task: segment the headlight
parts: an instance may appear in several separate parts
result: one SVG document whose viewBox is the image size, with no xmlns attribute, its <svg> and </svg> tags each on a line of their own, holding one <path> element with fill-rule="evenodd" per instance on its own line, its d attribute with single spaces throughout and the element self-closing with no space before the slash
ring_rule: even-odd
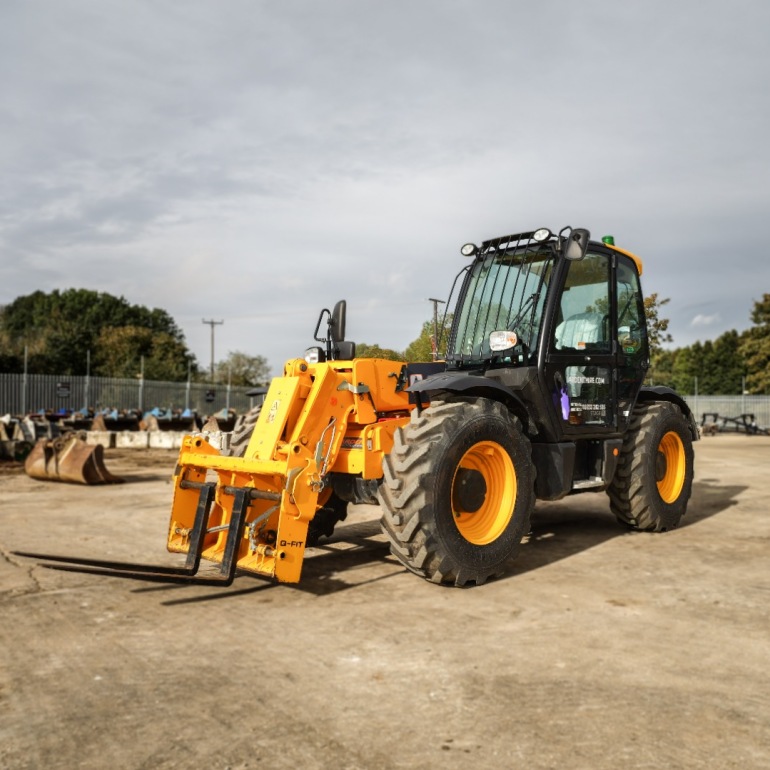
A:
<svg viewBox="0 0 770 770">
<path fill-rule="evenodd" d="M 461 255 L 468 257 L 474 256 L 478 252 L 478 248 L 475 244 L 471 243 L 465 243 L 461 248 Z"/>
<path fill-rule="evenodd" d="M 517 334 L 513 331 L 503 330 L 505 331 L 495 331 L 491 332 L 489 337 L 490 349 L 494 352 L 501 352 L 509 349 L 513 347 L 517 344 L 518 340 Z"/>
<path fill-rule="evenodd" d="M 309 364 L 315 364 L 325 362 L 325 354 L 322 348 L 318 347 L 310 347 L 305 352 L 304 359 Z"/>
<path fill-rule="evenodd" d="M 533 234 L 533 238 L 537 243 L 542 243 L 548 240 L 552 235 L 551 231 L 547 228 L 538 228 Z"/>
</svg>

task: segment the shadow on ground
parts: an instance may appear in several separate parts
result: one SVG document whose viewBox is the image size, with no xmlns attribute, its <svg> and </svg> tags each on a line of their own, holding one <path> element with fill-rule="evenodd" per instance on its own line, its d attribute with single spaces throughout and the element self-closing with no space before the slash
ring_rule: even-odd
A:
<svg viewBox="0 0 770 770">
<path fill-rule="evenodd" d="M 543 567 L 600 545 L 616 537 L 635 533 L 617 521 L 609 508 L 609 502 L 603 493 L 594 494 L 592 501 L 589 493 L 584 496 L 567 498 L 557 503 L 544 503 L 536 508 L 529 537 L 524 542 L 512 573 L 506 579 Z M 723 485 L 711 480 L 703 480 L 694 483 L 692 493 L 687 512 L 680 525 L 680 529 L 691 526 L 723 512 L 737 504 L 737 498 L 748 487 L 735 485 Z"/>
<path fill-rule="evenodd" d="M 586 494 L 557 502 L 538 505 L 533 516 L 530 534 L 524 540 L 512 571 L 502 579 L 509 580 L 594 548 L 614 538 L 629 534 L 629 529 L 618 523 L 610 511 L 606 496 L 602 494 Z M 330 540 L 321 543 L 304 562 L 301 582 L 294 589 L 320 596 L 357 588 L 402 574 L 406 569 L 390 554 L 388 544 L 381 538 L 378 518 L 362 522 L 339 526 Z M 737 504 L 737 498 L 748 487 L 735 485 L 722 485 L 712 480 L 703 480 L 695 483 L 688 511 L 680 528 L 691 526 L 723 512 Z M 193 586 L 162 585 L 137 588 L 136 592 L 195 590 L 195 595 L 168 599 L 163 605 L 173 605 L 225 599 L 277 588 L 280 584 L 250 574 L 240 573 L 237 587 L 219 590 L 209 588 L 202 594 Z M 367 572 L 357 581 L 357 572 L 375 564 L 388 565 L 388 573 L 372 576 Z"/>
</svg>

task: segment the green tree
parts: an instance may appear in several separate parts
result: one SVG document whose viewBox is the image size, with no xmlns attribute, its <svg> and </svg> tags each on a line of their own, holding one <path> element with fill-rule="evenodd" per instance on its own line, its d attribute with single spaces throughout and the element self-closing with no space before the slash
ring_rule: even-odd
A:
<svg viewBox="0 0 770 770">
<path fill-rule="evenodd" d="M 404 353 L 405 359 L 410 362 L 429 362 L 434 360 L 434 323 L 432 319 L 424 322 L 419 336 L 408 345 Z M 440 360 L 445 358 L 448 340 L 451 328 L 452 320 L 451 314 L 447 314 L 443 321 L 439 318 L 439 337 L 436 357 Z"/>
<path fill-rule="evenodd" d="M 111 377 L 132 378 L 143 372 L 145 379 L 180 381 L 187 377 L 189 354 L 184 344 L 165 332 L 155 332 L 146 328 L 132 326 L 104 327 L 96 339 L 93 363 L 94 374 Z"/>
<path fill-rule="evenodd" d="M 654 293 L 644 298 L 644 306 L 647 323 L 648 335 L 651 356 L 656 355 L 662 348 L 663 344 L 669 343 L 673 341 L 673 337 L 668 331 L 669 319 L 660 317 L 661 308 L 670 302 L 670 298 L 658 299 L 658 294 Z"/>
<path fill-rule="evenodd" d="M 702 372 L 703 346 L 699 341 L 692 345 L 678 350 L 675 359 L 672 375 L 672 387 L 680 393 L 685 394 L 694 394 L 696 378 L 700 378 Z"/>
<path fill-rule="evenodd" d="M 739 351 L 745 362 L 747 391 L 753 394 L 770 394 L 770 294 L 763 294 L 763 299 L 755 302 L 751 315 L 751 319 L 754 325 L 742 335 L 739 346 Z"/>
<path fill-rule="evenodd" d="M 394 350 L 382 347 L 377 344 L 360 343 L 356 345 L 356 357 L 361 358 L 374 358 L 398 361 L 406 361 L 404 354 Z"/>
<path fill-rule="evenodd" d="M 745 372 L 744 357 L 740 350 L 741 342 L 741 337 L 736 330 L 731 330 L 724 333 L 714 341 L 710 358 L 707 353 L 704 358 L 705 369 L 703 373 L 704 381 L 704 394 L 715 395 L 740 395 L 742 391 L 743 379 Z"/>
<path fill-rule="evenodd" d="M 770 294 L 765 293 L 761 301 L 754 301 L 754 307 L 751 313 L 751 319 L 754 325 L 765 329 L 770 332 Z"/>
<path fill-rule="evenodd" d="M 240 351 L 233 351 L 228 353 L 227 358 L 215 364 L 215 376 L 217 381 L 238 386 L 256 386 L 267 385 L 271 378 L 270 366 L 266 358 L 260 355 L 252 356 Z"/>
<path fill-rule="evenodd" d="M 658 363 L 653 375 L 654 384 L 671 386 L 683 394 L 694 394 L 696 386 L 700 395 L 737 395 L 741 393 L 742 379 L 744 372 L 744 359 L 740 349 L 742 337 L 734 329 L 723 334 L 714 341 L 697 342 L 690 346 L 672 351 L 661 350 L 658 354 Z"/>
<path fill-rule="evenodd" d="M 661 308 L 670 302 L 670 298 L 658 299 L 658 293 L 654 293 L 644 298 L 644 304 L 650 354 L 650 368 L 647 380 L 658 385 L 665 385 L 673 388 L 673 374 L 674 358 L 669 351 L 664 350 L 663 345 L 673 341 L 673 337 L 668 331 L 669 319 L 661 317 Z"/>
<path fill-rule="evenodd" d="M 659 349 L 651 360 L 651 364 L 648 376 L 650 384 L 673 387 L 673 372 L 678 351 L 673 350 Z"/>
<path fill-rule="evenodd" d="M 183 334 L 170 315 L 162 309 L 133 305 L 124 298 L 85 289 L 68 289 L 63 291 L 55 290 L 49 293 L 38 291 L 18 298 L 0 310 L 0 357 L 5 363 L 14 365 L 17 371 L 21 370 L 25 346 L 28 352 L 28 370 L 33 373 L 41 373 L 81 375 L 86 373 L 88 350 L 95 353 L 97 342 L 104 329 L 125 327 L 146 329 L 155 334 L 165 335 L 186 349 Z M 187 350 L 186 359 L 192 360 L 195 369 L 194 357 Z M 182 377 L 186 377 L 186 363 Z"/>
</svg>

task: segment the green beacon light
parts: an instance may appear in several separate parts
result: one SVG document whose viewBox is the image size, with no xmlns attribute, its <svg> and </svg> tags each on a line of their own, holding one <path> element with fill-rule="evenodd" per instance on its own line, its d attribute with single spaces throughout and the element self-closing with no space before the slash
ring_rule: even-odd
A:
<svg viewBox="0 0 770 770">
<path fill-rule="evenodd" d="M 610 235 L 606 235 L 602 237 L 602 242 L 607 245 L 613 246 L 615 245 L 615 241 L 614 236 Z"/>
</svg>

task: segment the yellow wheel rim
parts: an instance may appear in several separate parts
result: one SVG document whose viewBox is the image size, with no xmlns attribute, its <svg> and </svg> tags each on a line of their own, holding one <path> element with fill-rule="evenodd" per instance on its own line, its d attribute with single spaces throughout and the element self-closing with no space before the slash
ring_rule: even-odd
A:
<svg viewBox="0 0 770 770">
<path fill-rule="evenodd" d="M 517 483 L 515 469 L 510 457 L 501 445 L 492 441 L 482 441 L 470 448 L 461 459 L 452 481 L 452 505 L 454 520 L 461 535 L 468 541 L 476 545 L 486 545 L 496 540 L 506 529 L 512 517 L 517 493 Z M 464 478 L 472 477 L 476 490 L 475 500 L 469 505 L 462 505 L 463 494 L 457 488 Z"/>
<path fill-rule="evenodd" d="M 684 445 L 680 436 L 676 432 L 670 431 L 663 436 L 657 449 L 656 468 L 656 478 L 658 491 L 664 502 L 671 504 L 678 499 L 684 486 L 686 466 L 686 461 Z"/>
</svg>

